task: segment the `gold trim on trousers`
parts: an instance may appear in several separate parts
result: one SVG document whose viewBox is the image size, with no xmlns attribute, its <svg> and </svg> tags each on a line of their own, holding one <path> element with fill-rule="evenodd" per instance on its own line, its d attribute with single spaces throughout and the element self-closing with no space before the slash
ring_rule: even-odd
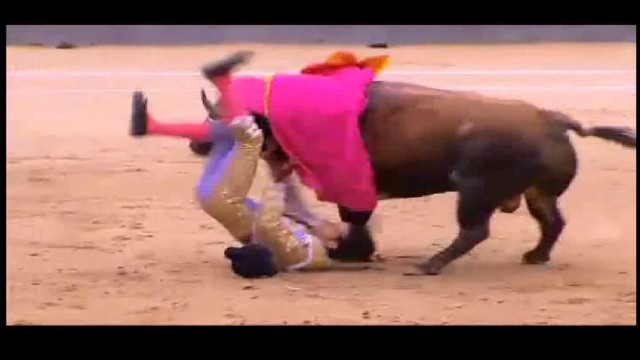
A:
<svg viewBox="0 0 640 360">
<path fill-rule="evenodd" d="M 258 159 L 262 144 L 262 137 L 252 138 L 242 130 L 232 127 L 230 128 L 236 140 L 227 168 L 213 190 L 212 195 L 206 200 L 201 202 L 203 210 L 219 222 L 237 239 L 241 241 L 249 241 L 255 236 L 257 242 L 271 250 L 273 254 L 277 265 L 280 270 L 286 270 L 291 266 L 302 263 L 308 260 L 308 246 L 313 246 L 313 256 L 303 268 L 308 270 L 328 268 L 331 263 L 323 243 L 304 228 L 304 232 L 312 238 L 310 244 L 302 244 L 295 236 L 293 232 L 294 226 L 303 226 L 288 218 L 284 217 L 285 204 L 284 199 L 284 184 L 270 183 L 263 192 L 262 205 L 255 216 L 245 202 L 256 172 Z"/>
<path fill-rule="evenodd" d="M 253 231 L 254 215 L 245 202 L 246 197 L 251 187 L 256 171 L 258 158 L 262 143 L 262 138 L 246 139 L 240 134 L 235 134 L 239 130 L 232 129 L 236 142 L 232 151 L 232 158 L 220 180 L 215 184 L 215 188 L 209 198 L 200 203 L 204 211 L 223 225 L 235 239 L 244 242 L 250 240 Z"/>
<path fill-rule="evenodd" d="M 283 216 L 284 208 L 284 188 L 283 184 L 271 184 L 264 189 L 262 200 L 263 203 L 258 215 L 256 227 L 256 235 L 259 243 L 269 248 L 273 253 L 277 264 L 280 270 L 284 270 L 292 266 L 306 261 L 309 253 L 307 246 L 313 246 L 313 256 L 308 264 L 301 269 L 307 270 L 316 270 L 325 269 L 331 266 L 331 262 L 323 243 L 317 238 L 309 233 L 308 229 L 304 229 L 305 233 L 311 237 L 311 244 L 303 244 L 297 239 L 293 233 L 293 226 L 304 226 L 294 222 L 293 220 Z"/>
</svg>

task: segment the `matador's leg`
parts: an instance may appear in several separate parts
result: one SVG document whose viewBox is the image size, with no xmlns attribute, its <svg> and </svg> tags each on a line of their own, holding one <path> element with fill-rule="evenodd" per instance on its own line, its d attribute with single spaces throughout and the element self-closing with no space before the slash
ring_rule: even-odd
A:
<svg viewBox="0 0 640 360">
<path fill-rule="evenodd" d="M 218 221 L 237 239 L 244 243 L 250 242 L 253 230 L 254 214 L 248 205 L 249 201 L 246 197 L 252 184 L 256 171 L 258 158 L 262 143 L 262 135 L 255 125 L 247 130 L 241 124 L 253 121 L 251 116 L 243 116 L 235 119 L 231 124 L 230 129 L 236 141 L 230 152 L 220 161 L 210 161 L 198 185 L 198 194 L 202 207 L 207 213 Z"/>
<path fill-rule="evenodd" d="M 309 233 L 308 229 L 283 215 L 285 207 L 284 196 L 285 184 L 273 183 L 264 190 L 262 201 L 262 207 L 259 211 L 256 223 L 256 241 L 270 249 L 280 270 L 293 270 L 301 268 L 309 270 L 324 269 L 330 267 L 331 263 L 322 241 Z"/>
</svg>

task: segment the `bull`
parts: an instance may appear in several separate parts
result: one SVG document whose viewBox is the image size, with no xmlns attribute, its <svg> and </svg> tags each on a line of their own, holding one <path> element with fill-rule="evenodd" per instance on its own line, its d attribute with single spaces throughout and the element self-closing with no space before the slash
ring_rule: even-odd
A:
<svg viewBox="0 0 640 360">
<path fill-rule="evenodd" d="M 493 98 L 474 93 L 436 89 L 400 82 L 374 81 L 367 90 L 368 106 L 360 118 L 360 129 L 374 172 L 378 196 L 382 200 L 420 197 L 457 191 L 457 219 L 459 231 L 452 244 L 417 266 L 422 274 L 437 275 L 451 262 L 466 254 L 490 235 L 490 218 L 498 210 L 508 213 L 516 211 L 524 198 L 529 212 L 539 225 L 541 234 L 538 244 L 522 256 L 523 264 L 542 264 L 548 262 L 553 248 L 567 223 L 558 206 L 558 200 L 567 190 L 577 174 L 578 156 L 568 134 L 570 130 L 581 137 L 593 136 L 636 149 L 636 131 L 630 128 L 607 126 L 586 127 L 562 112 L 538 107 L 523 101 Z M 366 225 L 373 212 L 357 212 L 338 205 L 340 218 L 349 225 L 349 232 L 337 249 L 331 251 L 331 257 L 345 261 L 367 261 L 375 251 L 375 244 Z M 270 161 L 287 159 L 269 125 L 269 119 L 260 114 L 254 114 L 265 135 L 264 158 Z M 212 144 L 191 141 L 190 148 L 195 154 L 206 155 Z M 202 101 L 211 118 L 217 118 L 216 104 L 209 101 L 203 91 Z"/>
</svg>

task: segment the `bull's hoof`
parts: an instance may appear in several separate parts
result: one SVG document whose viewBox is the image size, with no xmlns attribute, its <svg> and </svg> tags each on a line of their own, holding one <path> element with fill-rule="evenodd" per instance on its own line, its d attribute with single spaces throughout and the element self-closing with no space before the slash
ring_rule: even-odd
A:
<svg viewBox="0 0 640 360">
<path fill-rule="evenodd" d="M 501 202 L 500 208 L 501 212 L 506 213 L 513 213 L 517 210 L 518 210 L 521 204 L 522 197 L 523 196 L 519 195 L 512 198 L 505 200 L 502 204 Z"/>
<path fill-rule="evenodd" d="M 239 51 L 224 59 L 220 60 L 216 62 L 205 65 L 202 69 L 202 73 L 206 79 L 210 79 L 219 76 L 224 75 L 230 72 L 235 68 L 240 65 L 247 63 L 253 56 L 255 52 L 249 51 Z"/>
<path fill-rule="evenodd" d="M 520 204 L 514 204 L 508 203 L 510 204 L 502 204 L 500 208 L 500 211 L 503 213 L 511 214 L 518 210 L 520 206 Z"/>
<path fill-rule="evenodd" d="M 343 242 L 335 249 L 328 249 L 328 256 L 332 259 L 343 262 L 373 262 L 373 252 L 363 247 L 359 244 L 355 244 L 348 242 Z"/>
<path fill-rule="evenodd" d="M 135 91 L 133 95 L 132 104 L 132 111 L 131 122 L 130 135 L 136 137 L 143 136 L 147 134 L 147 101 L 143 93 L 139 91 Z"/>
<path fill-rule="evenodd" d="M 547 263 L 550 259 L 550 257 L 548 253 L 540 251 L 538 251 L 535 249 L 525 253 L 522 258 L 522 262 L 523 264 L 532 265 L 538 265 Z"/>
<path fill-rule="evenodd" d="M 421 264 L 417 265 L 417 268 L 425 275 L 433 276 L 440 275 L 442 271 L 446 265 L 446 263 L 439 259 L 434 257 Z"/>
<path fill-rule="evenodd" d="M 189 147 L 194 154 L 201 156 L 208 156 L 212 148 L 212 143 L 210 142 L 201 142 L 193 140 L 189 142 Z"/>
<path fill-rule="evenodd" d="M 346 237 L 340 241 L 335 249 L 328 249 L 328 256 L 333 259 L 344 262 L 372 262 L 374 253 L 376 252 L 375 244 L 368 229 L 363 226 L 350 226 L 349 231 Z"/>
</svg>

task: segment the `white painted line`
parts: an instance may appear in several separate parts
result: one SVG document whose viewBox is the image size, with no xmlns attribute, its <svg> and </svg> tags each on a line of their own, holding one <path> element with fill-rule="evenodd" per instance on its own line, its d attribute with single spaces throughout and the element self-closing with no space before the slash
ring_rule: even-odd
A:
<svg viewBox="0 0 640 360">
<path fill-rule="evenodd" d="M 454 86 L 440 87 L 443 89 L 452 90 L 475 91 L 514 91 L 537 92 L 556 92 L 605 91 L 636 92 L 636 85 L 613 85 L 591 86 L 516 86 L 486 85 L 484 86 Z M 130 93 L 138 89 L 130 88 L 88 88 L 80 89 L 66 88 L 52 89 L 35 88 L 31 89 L 7 89 L 6 94 L 11 95 L 44 94 L 85 94 L 114 93 Z M 174 88 L 168 87 L 166 88 L 147 88 L 143 89 L 146 93 L 159 92 L 198 92 L 202 87 L 196 87 Z"/>
<path fill-rule="evenodd" d="M 632 75 L 636 74 L 636 69 L 507 69 L 485 70 L 437 70 L 407 70 L 385 71 L 379 75 L 383 77 L 388 76 L 475 76 L 509 75 L 519 76 L 540 75 L 558 76 L 563 75 L 578 76 L 601 75 Z M 11 70 L 6 73 L 8 78 L 79 78 L 116 77 L 201 77 L 200 73 L 188 71 L 132 71 L 128 70 L 116 71 L 75 71 L 53 70 L 32 71 L 22 70 Z M 247 75 L 262 76 L 273 73 L 273 71 L 248 71 L 238 73 L 241 75 Z M 279 73 L 295 73 L 298 71 L 283 71 Z"/>
</svg>

